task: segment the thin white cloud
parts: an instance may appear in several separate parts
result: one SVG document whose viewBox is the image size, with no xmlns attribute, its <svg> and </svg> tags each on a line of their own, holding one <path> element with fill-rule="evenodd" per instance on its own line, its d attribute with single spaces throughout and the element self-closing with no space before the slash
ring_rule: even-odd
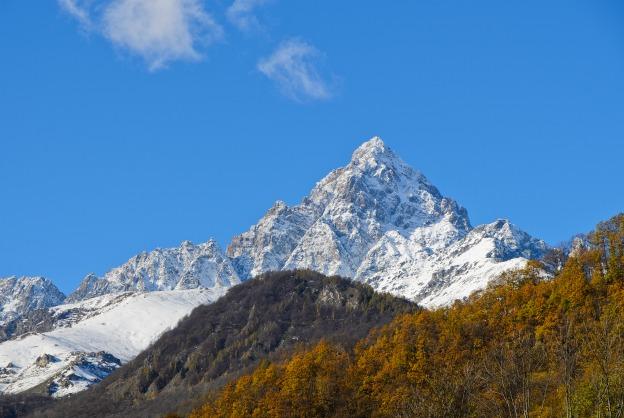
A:
<svg viewBox="0 0 624 418">
<path fill-rule="evenodd" d="M 92 2 L 88 1 L 87 2 L 79 0 L 58 0 L 61 7 L 62 8 L 81 23 L 85 27 L 91 27 L 91 21 L 88 10 Z"/>
<path fill-rule="evenodd" d="M 248 31 L 252 29 L 256 29 L 260 27 L 260 23 L 254 13 L 255 9 L 270 2 L 272 0 L 235 0 L 227 10 L 226 14 L 229 21 L 239 29 L 243 31 Z"/>
<path fill-rule="evenodd" d="M 318 65 L 321 54 L 317 49 L 305 42 L 296 39 L 292 39 L 282 43 L 269 57 L 260 60 L 258 64 L 258 70 L 277 84 L 283 94 L 297 101 L 304 101 L 309 99 L 320 100 L 329 99 L 332 95 L 329 87 L 318 69 Z"/>
<path fill-rule="evenodd" d="M 203 8 L 201 0 L 102 0 L 98 1 L 82 0 L 58 0 L 61 7 L 74 17 L 84 26 L 101 34 L 111 41 L 115 46 L 141 56 L 151 70 L 159 69 L 176 60 L 197 60 L 201 58 L 203 48 L 223 36 L 223 29 Z"/>
<path fill-rule="evenodd" d="M 174 61 L 183 60 L 197 61 L 201 59 L 207 46 L 223 37 L 223 29 L 204 8 L 206 0 L 57 0 L 61 8 L 80 23 L 83 29 L 103 36 L 118 48 L 143 58 L 151 70 L 157 70 Z M 276 84 L 283 94 L 296 101 L 325 100 L 333 96 L 333 87 L 328 81 L 332 75 L 321 71 L 324 55 L 313 46 L 299 39 L 291 39 L 281 43 L 270 56 L 260 59 L 256 68 Z M 226 10 L 227 19 L 235 26 L 243 31 L 260 28 L 256 14 L 257 8 L 275 0 L 232 0 L 231 6 Z"/>
</svg>

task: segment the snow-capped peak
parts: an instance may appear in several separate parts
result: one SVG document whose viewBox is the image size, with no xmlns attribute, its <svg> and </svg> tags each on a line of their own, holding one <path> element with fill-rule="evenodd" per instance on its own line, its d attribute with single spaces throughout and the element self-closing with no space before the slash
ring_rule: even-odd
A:
<svg viewBox="0 0 624 418">
<path fill-rule="evenodd" d="M 247 278 L 267 270 L 276 270 L 286 268 L 309 268 L 325 273 L 354 277 L 363 258 L 376 241 L 389 231 L 397 231 L 408 237 L 415 229 L 444 220 L 455 230 L 448 235 L 464 235 L 469 230 L 470 224 L 465 210 L 451 199 L 445 197 L 420 174 L 407 165 L 379 138 L 375 137 L 358 148 L 346 166 L 333 171 L 318 183 L 300 205 L 289 207 L 282 202 L 277 202 L 259 223 L 246 233 L 234 238 L 227 250 L 241 277 Z"/>
<path fill-rule="evenodd" d="M 244 279 L 268 270 L 307 268 L 327 274 L 339 274 L 369 283 L 379 290 L 387 291 L 419 301 L 432 300 L 461 273 L 465 289 L 471 291 L 492 279 L 500 271 L 490 267 L 503 261 L 517 260 L 505 266 L 519 266 L 528 258 L 541 255 L 547 246 L 543 242 L 532 238 L 506 221 L 502 220 L 473 229 L 465 209 L 449 198 L 444 196 L 419 172 L 411 168 L 378 137 L 373 137 L 356 149 L 347 165 L 333 171 L 318 183 L 300 205 L 289 207 L 282 202 L 276 203 L 259 222 L 247 232 L 235 238 L 227 249 L 240 276 Z M 435 304 L 451 302 L 453 297 L 467 297 L 460 289 L 445 297 L 435 299 Z"/>
<path fill-rule="evenodd" d="M 61 291 L 49 280 L 43 277 L 17 277 L 14 276 L 0 279 L 0 323 L 3 323 L 33 310 L 45 308 L 60 304 L 65 297 Z"/>
<path fill-rule="evenodd" d="M 433 187 L 422 173 L 414 169 L 404 162 L 390 147 L 385 144 L 381 138 L 376 136 L 365 142 L 353 152 L 351 160 L 347 167 L 352 169 L 357 168 L 375 177 L 382 177 L 382 180 L 389 181 L 396 180 L 391 176 L 387 176 L 383 179 L 383 174 L 389 171 L 395 176 L 403 175 L 418 183 L 422 183 L 427 187 Z"/>
<path fill-rule="evenodd" d="M 374 166 L 378 165 L 381 160 L 390 161 L 398 159 L 398 158 L 390 148 L 386 146 L 382 139 L 376 136 L 365 142 L 352 153 L 351 164 L 361 166 L 369 165 Z"/>
</svg>

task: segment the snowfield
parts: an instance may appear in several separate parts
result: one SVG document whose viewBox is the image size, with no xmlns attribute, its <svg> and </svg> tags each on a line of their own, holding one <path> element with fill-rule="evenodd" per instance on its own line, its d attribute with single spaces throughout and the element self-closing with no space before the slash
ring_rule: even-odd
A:
<svg viewBox="0 0 624 418">
<path fill-rule="evenodd" d="M 28 334 L 0 344 L 0 364 L 3 368 L 0 375 L 0 391 L 6 393 L 18 393 L 35 387 L 60 375 L 73 367 L 80 355 L 105 352 L 125 363 L 133 358 L 165 331 L 175 326 L 181 318 L 190 313 L 196 306 L 212 302 L 225 293 L 226 288 L 215 288 L 141 293 L 129 293 L 105 295 L 78 303 L 58 306 L 53 308 L 56 313 L 83 308 L 89 313 L 76 323 L 44 333 Z M 83 380 L 101 381 L 88 375 L 74 388 L 64 388 L 61 394 L 71 393 L 85 388 L 88 384 Z M 48 362 L 36 361 L 46 354 L 51 357 Z M 89 373 L 82 368 L 77 373 Z"/>
</svg>

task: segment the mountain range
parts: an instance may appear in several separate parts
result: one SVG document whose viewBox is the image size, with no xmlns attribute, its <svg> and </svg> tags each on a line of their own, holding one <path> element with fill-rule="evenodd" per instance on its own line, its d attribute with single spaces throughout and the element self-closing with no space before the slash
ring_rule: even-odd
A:
<svg viewBox="0 0 624 418">
<path fill-rule="evenodd" d="M 280 200 L 249 230 L 233 238 L 224 252 L 214 240 L 195 245 L 185 240 L 178 248 L 158 249 L 140 254 L 102 276 L 87 275 L 76 290 L 66 297 L 49 280 L 42 278 L 11 278 L 0 280 L 0 335 L 5 341 L 0 344 L 0 390 L 6 393 L 35 392 L 61 396 L 79 391 L 99 381 L 113 370 L 136 356 L 160 335 L 199 305 L 212 302 L 226 293 L 228 289 L 263 273 L 284 270 L 311 270 L 327 275 L 337 275 L 370 285 L 374 290 L 405 298 L 426 307 L 444 306 L 484 288 L 504 271 L 523 267 L 529 259 L 539 259 L 549 251 L 548 245 L 524 232 L 506 220 L 500 219 L 485 225 L 472 227 L 467 211 L 451 198 L 445 196 L 420 173 L 405 163 L 379 138 L 375 137 L 356 149 L 347 165 L 331 172 L 297 205 L 290 206 Z"/>
</svg>

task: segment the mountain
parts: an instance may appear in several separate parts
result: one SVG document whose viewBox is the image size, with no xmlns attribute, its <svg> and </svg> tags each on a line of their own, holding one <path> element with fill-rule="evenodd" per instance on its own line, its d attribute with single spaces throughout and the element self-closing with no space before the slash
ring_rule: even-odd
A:
<svg viewBox="0 0 624 418">
<path fill-rule="evenodd" d="M 541 258 L 549 248 L 543 241 L 535 239 L 504 220 L 472 228 L 467 211 L 453 200 L 444 196 L 424 176 L 407 165 L 377 136 L 357 148 L 347 166 L 333 171 L 317 184 L 301 204 L 291 207 L 278 201 L 258 223 L 248 231 L 234 238 L 226 251 L 243 281 L 265 271 L 300 268 L 311 269 L 326 274 L 336 274 L 369 284 L 378 290 L 409 298 L 426 306 L 444 305 L 482 288 L 502 271 L 523 266 L 529 258 Z"/>
<path fill-rule="evenodd" d="M 408 298 L 428 307 L 446 305 L 484 287 L 501 272 L 523 266 L 529 258 L 542 258 L 549 248 L 543 241 L 533 238 L 505 220 L 498 220 L 490 224 L 472 227 L 466 210 L 451 198 L 446 197 L 420 173 L 404 163 L 380 138 L 376 137 L 356 148 L 348 165 L 333 171 L 318 183 L 299 205 L 291 206 L 279 201 L 249 230 L 233 238 L 225 254 L 213 240 L 197 245 L 185 241 L 179 248 L 160 249 L 142 253 L 102 276 L 88 275 L 66 301 L 75 302 L 102 295 L 130 291 L 156 291 L 201 288 L 227 288 L 264 272 L 294 269 L 309 269 L 330 275 L 338 275 L 369 284 L 377 290 Z"/>
<path fill-rule="evenodd" d="M 426 307 L 447 305 L 485 287 L 502 272 L 523 267 L 529 259 L 542 258 L 549 248 L 543 241 L 533 238 L 504 219 L 476 227 L 471 226 L 467 211 L 451 198 L 445 196 L 421 174 L 405 163 L 380 138 L 373 138 L 356 149 L 347 165 L 333 171 L 318 183 L 299 205 L 289 206 L 280 200 L 248 231 L 234 237 L 225 254 L 213 240 L 197 245 L 187 241 L 175 248 L 157 249 L 139 254 L 100 277 L 90 273 L 63 302 L 63 295 L 46 279 L 11 278 L 0 282 L 0 302 L 3 308 L 0 327 L 0 352 L 0 383 L 0 393 L 15 393 L 28 391 L 60 396 L 74 392 L 100 380 L 113 369 L 129 361 L 163 332 L 196 306 L 213 301 L 233 286 L 266 272 L 305 269 L 328 275 L 339 275 L 370 285 L 373 289 L 409 299 Z"/>
<path fill-rule="evenodd" d="M 416 229 L 442 223 L 446 229 L 443 239 L 450 241 L 467 233 L 470 227 L 466 212 L 452 200 L 444 197 L 423 176 L 406 165 L 378 138 L 374 138 L 355 150 L 351 161 L 347 166 L 333 171 L 316 185 L 310 194 L 300 205 L 290 208 L 279 201 L 255 227 L 233 240 L 227 251 L 241 276 L 246 278 L 265 271 L 286 268 L 309 268 L 326 273 L 358 278 L 358 270 L 370 249 L 388 233 L 394 231 L 407 235 Z M 439 239 L 422 234 L 421 243 L 432 250 L 440 243 Z"/>
<path fill-rule="evenodd" d="M 230 262 L 213 239 L 203 244 L 195 245 L 188 241 L 184 241 L 179 248 L 159 249 L 138 254 L 122 265 L 109 271 L 101 279 L 92 274 L 85 277 L 77 289 L 67 297 L 67 302 L 75 302 L 93 297 L 107 294 L 131 291 L 156 291 L 204 288 L 218 288 L 225 289 L 241 282 L 237 274 Z"/>
<path fill-rule="evenodd" d="M 43 277 L 10 277 L 0 279 L 0 324 L 4 324 L 28 312 L 35 310 L 57 305 L 63 302 L 65 295 L 49 280 Z"/>
<path fill-rule="evenodd" d="M 266 274 L 230 289 L 226 295 L 212 304 L 198 307 L 174 329 L 165 333 L 147 349 L 91 390 L 57 401 L 32 416 L 58 417 L 143 416 L 161 416 L 173 410 L 188 409 L 195 405 L 187 400 L 201 401 L 205 392 L 212 388 L 217 388 L 255 366 L 263 359 L 277 359 L 324 339 L 348 347 L 353 347 L 354 342 L 368 334 L 370 329 L 387 323 L 398 314 L 417 311 L 417 306 L 406 300 L 376 293 L 368 286 L 337 277 L 327 277 L 311 271 L 287 271 Z"/>
<path fill-rule="evenodd" d="M 8 394 L 20 393 L 26 391 L 58 397 L 77 392 L 100 380 L 122 364 L 132 359 L 165 331 L 175 326 L 179 320 L 200 304 L 213 302 L 225 292 L 219 289 L 193 289 L 189 290 L 163 291 L 146 293 L 130 292 L 104 295 L 75 303 L 56 306 L 46 310 L 45 324 L 49 331 L 28 333 L 4 342 L 0 346 L 0 392 Z"/>
</svg>

